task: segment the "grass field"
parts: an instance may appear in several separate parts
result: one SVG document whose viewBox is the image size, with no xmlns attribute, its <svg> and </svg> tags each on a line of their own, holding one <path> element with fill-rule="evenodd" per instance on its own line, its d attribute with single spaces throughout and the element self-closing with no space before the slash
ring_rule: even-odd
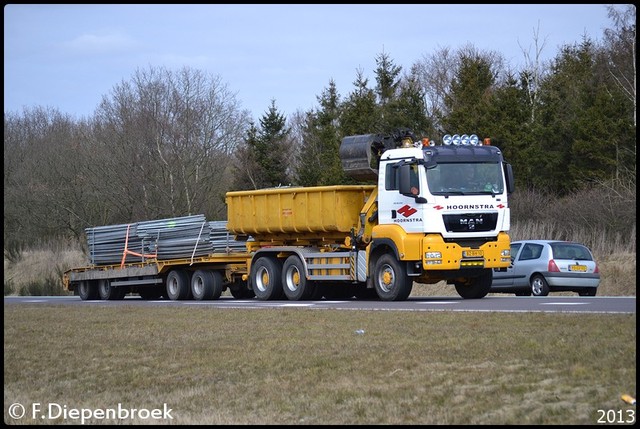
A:
<svg viewBox="0 0 640 429">
<path fill-rule="evenodd" d="M 413 424 L 599 424 L 604 412 L 628 422 L 636 408 L 621 401 L 621 394 L 636 394 L 636 315 L 519 313 L 468 313 L 318 310 L 300 309 L 231 309 L 151 307 L 76 307 L 4 304 L 4 380 L 5 424 L 54 424 L 81 423 L 80 418 L 54 418 L 32 411 L 55 404 L 54 413 L 79 409 L 93 410 L 108 409 L 171 409 L 170 418 L 88 418 L 83 423 L 106 424 Z M 26 416 L 14 420 L 8 410 L 14 402 L 26 407 Z"/>
</svg>

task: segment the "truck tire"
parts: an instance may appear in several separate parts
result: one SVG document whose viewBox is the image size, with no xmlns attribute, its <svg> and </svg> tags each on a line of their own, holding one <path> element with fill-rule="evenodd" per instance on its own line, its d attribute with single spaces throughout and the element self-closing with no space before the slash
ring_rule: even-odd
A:
<svg viewBox="0 0 640 429">
<path fill-rule="evenodd" d="M 480 299 L 486 296 L 490 292 L 493 275 L 493 271 L 490 269 L 483 269 L 481 275 L 476 277 L 470 278 L 465 282 L 455 282 L 455 287 L 458 294 L 464 299 Z"/>
<path fill-rule="evenodd" d="M 189 276 L 187 272 L 183 270 L 173 270 L 168 273 L 166 284 L 166 296 L 171 300 L 184 300 L 189 298 L 191 291 L 191 285 L 189 281 Z"/>
<path fill-rule="evenodd" d="M 290 300 L 294 301 L 307 300 L 312 296 L 316 285 L 314 281 L 306 279 L 304 265 L 300 258 L 296 255 L 292 255 L 288 257 L 283 265 L 282 274 L 282 284 L 285 296 Z"/>
<path fill-rule="evenodd" d="M 380 299 L 384 301 L 402 301 L 407 299 L 411 292 L 413 286 L 413 282 L 407 273 L 406 269 L 403 264 L 396 259 L 392 254 L 383 254 L 376 260 L 373 272 L 373 282 L 377 293 Z"/>
<path fill-rule="evenodd" d="M 126 293 L 126 288 L 122 287 L 116 287 L 111 285 L 109 279 L 102 279 L 98 281 L 98 290 L 100 299 L 105 300 L 119 300 L 123 299 Z"/>
<path fill-rule="evenodd" d="M 203 270 L 198 270 L 193 274 L 191 282 L 191 289 L 192 295 L 195 300 L 213 300 L 217 299 L 221 296 L 223 287 L 223 279 L 221 274 L 217 271 Z"/>
<path fill-rule="evenodd" d="M 85 280 L 80 282 L 76 289 L 78 292 L 78 294 L 82 300 L 95 300 L 100 298 L 98 290 L 97 283 L 94 281 Z"/>
<path fill-rule="evenodd" d="M 251 268 L 251 280 L 252 288 L 256 296 L 260 300 L 274 300 L 283 298 L 282 273 L 282 266 L 276 258 L 263 256 L 257 259 L 253 264 Z"/>
</svg>

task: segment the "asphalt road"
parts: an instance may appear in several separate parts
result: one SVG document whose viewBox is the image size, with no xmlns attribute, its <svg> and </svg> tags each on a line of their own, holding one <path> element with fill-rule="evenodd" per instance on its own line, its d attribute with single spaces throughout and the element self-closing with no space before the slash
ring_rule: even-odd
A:
<svg viewBox="0 0 640 429">
<path fill-rule="evenodd" d="M 488 296 L 482 299 L 470 300 L 454 297 L 412 297 L 405 301 L 397 302 L 351 300 L 333 301 L 322 300 L 318 301 L 261 301 L 256 299 L 240 300 L 225 296 L 213 301 L 196 301 L 144 300 L 136 296 L 128 296 L 124 300 L 114 301 L 88 300 L 83 302 L 78 296 L 46 296 L 38 297 L 32 296 L 18 297 L 12 296 L 4 298 L 4 305 L 39 304 L 73 306 L 77 305 L 104 306 L 122 305 L 135 306 L 204 306 L 214 308 L 242 308 L 246 309 L 293 308 L 359 310 L 392 311 L 453 311 L 476 312 L 537 312 L 560 313 L 591 313 L 636 314 L 636 297 L 593 297 L 553 296 L 543 297 Z"/>
</svg>

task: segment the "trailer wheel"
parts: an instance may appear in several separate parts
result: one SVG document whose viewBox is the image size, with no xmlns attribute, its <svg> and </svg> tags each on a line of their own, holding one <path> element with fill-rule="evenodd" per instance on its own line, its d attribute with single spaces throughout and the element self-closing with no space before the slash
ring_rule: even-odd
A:
<svg viewBox="0 0 640 429">
<path fill-rule="evenodd" d="M 217 271 L 199 270 L 193 274 L 191 282 L 191 291 L 194 299 L 199 300 L 213 300 L 217 299 L 221 296 L 223 287 L 223 279 L 221 274 Z"/>
<path fill-rule="evenodd" d="M 408 275 L 405 267 L 393 256 L 389 254 L 383 254 L 378 259 L 375 264 L 373 272 L 373 280 L 376 292 L 381 300 L 386 301 L 402 301 L 407 299 L 411 292 L 414 283 Z"/>
<path fill-rule="evenodd" d="M 308 300 L 312 296 L 317 283 L 313 281 L 306 279 L 304 265 L 300 258 L 296 255 L 291 255 L 286 260 L 283 266 L 282 273 L 282 283 L 285 296 L 291 301 Z"/>
<path fill-rule="evenodd" d="M 166 296 L 171 300 L 183 300 L 188 299 L 191 291 L 191 286 L 189 280 L 189 276 L 187 272 L 183 270 L 173 270 L 167 275 L 166 286 Z"/>
<path fill-rule="evenodd" d="M 82 300 L 95 300 L 99 298 L 99 294 L 96 281 L 85 280 L 80 282 L 79 283 L 76 289 L 78 292 L 78 294 Z"/>
<path fill-rule="evenodd" d="M 276 258 L 266 257 L 259 257 L 252 265 L 251 270 L 251 279 L 253 291 L 259 300 L 271 300 L 280 299 L 283 297 L 282 274 L 282 267 Z"/>
<path fill-rule="evenodd" d="M 464 299 L 479 299 L 485 297 L 490 291 L 492 282 L 493 272 L 491 269 L 484 269 L 482 274 L 480 276 L 468 279 L 466 282 L 455 282 L 455 288 L 459 295 Z"/>
<path fill-rule="evenodd" d="M 98 281 L 98 289 L 99 295 L 102 300 L 119 300 L 123 299 L 126 293 L 126 289 L 123 287 L 116 287 L 111 285 L 109 279 L 102 279 Z"/>
</svg>

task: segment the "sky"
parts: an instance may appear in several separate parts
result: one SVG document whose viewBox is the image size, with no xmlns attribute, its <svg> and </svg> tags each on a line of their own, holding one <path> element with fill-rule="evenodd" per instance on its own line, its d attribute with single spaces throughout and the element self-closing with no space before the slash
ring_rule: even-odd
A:
<svg viewBox="0 0 640 429">
<path fill-rule="evenodd" d="M 542 59 L 554 59 L 561 46 L 582 42 L 584 36 L 601 41 L 604 29 L 613 27 L 605 4 L 526 4 L 522 5 L 416 4 L 293 4 L 126 5 L 122 4 L 9 4 L 4 6 L 4 111 L 21 114 L 25 108 L 50 107 L 79 119 L 93 115 L 103 97 L 109 97 L 115 87 L 132 79 L 136 71 L 158 67 L 175 70 L 189 67 L 220 78 L 230 92 L 234 93 L 242 108 L 249 110 L 254 119 L 262 117 L 274 101 L 278 111 L 286 116 L 318 107 L 317 99 L 333 80 L 342 99 L 351 92 L 359 69 L 369 81 L 369 87 L 375 87 L 376 57 L 384 53 L 407 73 L 413 64 L 445 48 L 455 50 L 470 44 L 481 51 L 498 51 L 510 66 L 517 67 L 524 63 L 524 52 L 535 53 L 535 35 L 544 44 Z"/>
</svg>

